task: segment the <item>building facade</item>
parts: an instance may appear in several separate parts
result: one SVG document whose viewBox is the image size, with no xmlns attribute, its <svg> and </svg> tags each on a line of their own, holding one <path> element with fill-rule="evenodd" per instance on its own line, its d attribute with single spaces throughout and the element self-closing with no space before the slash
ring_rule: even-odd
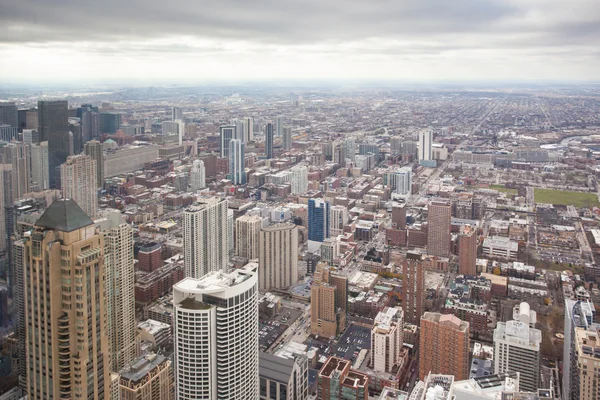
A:
<svg viewBox="0 0 600 400">
<path fill-rule="evenodd" d="M 130 363 L 120 372 L 119 383 L 119 392 L 120 400 L 174 400 L 173 371 L 171 360 L 160 354 L 149 353 L 134 360 Z"/>
<path fill-rule="evenodd" d="M 245 145 L 241 139 L 232 139 L 229 143 L 230 148 L 229 153 L 229 172 L 230 178 L 234 185 L 242 185 L 246 184 L 245 159 Z"/>
<path fill-rule="evenodd" d="M 428 254 L 440 257 L 449 257 L 451 252 L 451 214 L 452 208 L 450 203 L 446 201 L 431 201 L 428 207 L 427 230 L 427 250 Z"/>
<path fill-rule="evenodd" d="M 477 259 L 477 236 L 476 229 L 468 224 L 464 226 L 461 226 L 458 241 L 459 264 L 458 269 L 459 274 L 470 275 L 476 275 L 477 273 L 476 263 Z"/>
<path fill-rule="evenodd" d="M 97 182 L 96 163 L 91 157 L 82 155 L 70 156 L 65 163 L 61 165 L 61 193 L 64 198 L 72 199 L 93 219 L 96 215 L 98 207 Z"/>
<path fill-rule="evenodd" d="M 250 260 L 259 259 L 259 245 L 260 231 L 263 226 L 263 218 L 257 215 L 250 215 L 246 214 L 236 219 L 236 226 L 235 233 L 236 237 L 235 244 L 235 255 Z"/>
<path fill-rule="evenodd" d="M 85 154 L 91 157 L 96 163 L 96 188 L 102 188 L 104 184 L 104 157 L 103 144 L 96 140 L 91 140 L 84 144 L 84 150 Z"/>
<path fill-rule="evenodd" d="M 322 242 L 327 238 L 330 237 L 330 203 L 321 199 L 308 199 L 308 240 Z"/>
<path fill-rule="evenodd" d="M 375 371 L 392 373 L 392 368 L 400 363 L 400 357 L 404 339 L 403 330 L 403 323 L 404 321 L 402 309 L 398 308 L 387 307 L 379 312 L 374 321 L 374 326 L 371 332 L 371 366 Z"/>
<path fill-rule="evenodd" d="M 402 292 L 402 304 L 405 321 L 419 326 L 421 316 L 423 312 L 423 307 L 425 292 L 424 288 L 425 274 L 425 269 L 423 263 L 423 258 L 420 253 L 408 252 L 402 265 L 403 271 L 403 281 L 405 286 Z"/>
<path fill-rule="evenodd" d="M 291 223 L 281 223 L 262 228 L 259 233 L 259 290 L 285 289 L 289 288 L 297 283 L 298 279 L 298 229 L 296 225 Z"/>
<path fill-rule="evenodd" d="M 298 355 L 287 357 L 283 357 L 263 352 L 259 353 L 260 400 L 308 400 L 308 360 L 306 356 Z"/>
</svg>

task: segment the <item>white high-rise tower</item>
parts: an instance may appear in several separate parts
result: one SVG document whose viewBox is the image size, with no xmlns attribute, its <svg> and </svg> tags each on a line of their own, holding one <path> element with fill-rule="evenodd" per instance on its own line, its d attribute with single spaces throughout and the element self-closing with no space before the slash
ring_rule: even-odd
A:
<svg viewBox="0 0 600 400">
<path fill-rule="evenodd" d="M 49 188 L 48 142 L 46 141 L 38 144 L 31 144 L 31 180 L 39 185 L 40 190 L 45 190 Z"/>
<path fill-rule="evenodd" d="M 173 286 L 175 367 L 175 381 L 176 399 L 181 400 L 205 399 L 209 400 L 232 399 L 259 400 L 258 288 L 256 263 L 228 274 L 221 272 L 211 272 L 200 279 L 186 278 Z"/>
<path fill-rule="evenodd" d="M 209 198 L 191 206 L 184 210 L 183 221 L 184 257 L 185 277 L 200 278 L 212 271 L 227 270 L 229 258 L 228 215 L 228 204 L 225 199 Z"/>
<path fill-rule="evenodd" d="M 291 194 L 301 194 L 305 193 L 308 189 L 308 168 L 305 166 L 298 165 L 291 168 L 291 180 L 290 178 L 291 186 Z"/>
<path fill-rule="evenodd" d="M 197 191 L 206 187 L 205 176 L 205 168 L 203 160 L 194 160 L 192 166 L 190 173 L 190 185 L 192 193 L 196 193 Z"/>
<path fill-rule="evenodd" d="M 419 157 L 418 156 L 419 161 L 425 161 L 432 160 L 432 145 L 433 137 L 431 129 L 426 131 L 419 132 L 419 147 L 418 151 Z"/>
<path fill-rule="evenodd" d="M 86 214 L 92 218 L 96 216 L 98 206 L 97 185 L 96 161 L 89 156 L 84 155 L 68 156 L 66 162 L 60 166 L 62 196 L 66 199 L 72 199 L 83 209 Z"/>
</svg>

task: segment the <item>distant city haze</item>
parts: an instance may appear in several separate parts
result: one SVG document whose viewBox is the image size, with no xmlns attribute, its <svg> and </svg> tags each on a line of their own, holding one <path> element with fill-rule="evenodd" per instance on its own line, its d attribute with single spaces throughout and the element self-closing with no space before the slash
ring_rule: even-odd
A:
<svg viewBox="0 0 600 400">
<path fill-rule="evenodd" d="M 354 1 L 330 0 L 284 1 L 266 0 L 254 1 L 230 0 L 217 2 L 137 0 L 93 2 L 0 0 L 0 83 L 115 82 L 143 83 L 150 82 L 197 83 L 213 81 L 300 80 L 380 80 L 434 82 L 447 81 L 600 81 L 600 14 L 596 0 L 490 0 L 484 1 L 462 0 Z"/>
</svg>

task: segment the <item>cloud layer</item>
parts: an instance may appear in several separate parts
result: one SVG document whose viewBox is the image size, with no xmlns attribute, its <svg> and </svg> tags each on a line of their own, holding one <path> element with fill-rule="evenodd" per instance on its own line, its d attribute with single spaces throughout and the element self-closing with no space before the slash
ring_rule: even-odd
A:
<svg viewBox="0 0 600 400">
<path fill-rule="evenodd" d="M 36 71 L 41 59 L 45 66 L 47 79 L 107 79 L 130 78 L 198 80 L 209 79 L 330 78 L 411 80 L 514 79 L 600 80 L 600 14 L 596 0 L 452 0 L 303 0 L 201 0 L 108 0 L 100 1 L 78 0 L 0 0 L 0 58 L 11 61 L 0 64 L 0 79 L 23 79 Z"/>
</svg>

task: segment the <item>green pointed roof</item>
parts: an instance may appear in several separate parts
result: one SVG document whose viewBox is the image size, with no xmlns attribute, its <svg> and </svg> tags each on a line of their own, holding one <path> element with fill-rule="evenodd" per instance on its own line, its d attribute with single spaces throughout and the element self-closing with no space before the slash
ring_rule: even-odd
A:
<svg viewBox="0 0 600 400">
<path fill-rule="evenodd" d="M 37 221 L 35 226 L 66 232 L 70 232 L 93 224 L 93 222 L 87 214 L 80 208 L 76 202 L 70 199 L 57 199 L 48 207 Z"/>
</svg>

